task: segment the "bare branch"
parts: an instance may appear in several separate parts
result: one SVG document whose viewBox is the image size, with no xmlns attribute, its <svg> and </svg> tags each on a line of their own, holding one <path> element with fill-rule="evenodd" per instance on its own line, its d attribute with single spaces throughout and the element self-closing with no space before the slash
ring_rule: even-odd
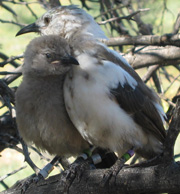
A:
<svg viewBox="0 0 180 194">
<path fill-rule="evenodd" d="M 173 34 L 177 34 L 180 28 L 180 11 L 177 17 L 176 21 L 174 25 Z"/>
<path fill-rule="evenodd" d="M 151 77 L 154 72 L 158 70 L 156 69 L 159 69 L 159 65 L 154 65 L 150 67 L 149 66 L 147 73 L 143 76 L 142 80 L 146 83 Z"/>
<path fill-rule="evenodd" d="M 148 67 L 157 64 L 165 66 L 167 65 L 180 64 L 180 57 L 179 52 L 180 54 L 180 48 L 173 46 L 160 47 L 150 46 L 145 49 L 141 50 L 140 51 L 136 53 L 136 51 L 134 54 L 130 53 L 124 56 L 128 62 L 132 65 L 133 68 L 137 69 L 145 67 Z"/>
<path fill-rule="evenodd" d="M 35 183 L 31 184 L 26 192 L 27 194 L 34 193 L 32 194 L 47 193 L 51 194 L 55 193 L 59 193 L 80 194 L 88 193 L 95 194 L 99 193 L 108 194 L 119 194 L 119 193 L 123 194 L 146 193 L 160 193 L 179 192 L 179 185 L 180 173 L 180 166 L 176 163 L 165 163 L 167 164 L 162 164 L 149 167 L 144 167 L 124 168 L 120 171 L 115 180 L 103 187 L 100 186 L 100 182 L 102 181 L 103 175 L 107 170 L 85 170 L 83 174 L 78 182 L 77 177 L 70 183 L 70 187 L 67 188 L 65 183 L 64 185 L 64 180 L 70 181 L 66 176 L 66 172 L 60 174 L 52 177 L 39 183 L 35 184 Z M 21 190 L 17 185 L 12 186 L 14 187 L 1 194 L 17 194 L 21 192 Z"/>
<path fill-rule="evenodd" d="M 15 150 L 18 151 L 18 152 L 23 154 L 23 150 L 17 146 L 15 145 L 1 140 L 1 143 L 5 145 L 7 147 L 5 148 L 10 148 Z"/>
<path fill-rule="evenodd" d="M 173 117 L 171 122 L 169 128 L 166 139 L 165 138 L 164 149 L 164 159 L 165 161 L 174 160 L 174 145 L 178 135 L 180 132 L 180 100 L 178 100 L 176 106 L 175 110 L 174 111 Z"/>
<path fill-rule="evenodd" d="M 141 12 L 148 11 L 150 10 L 147 8 L 145 9 L 141 9 L 132 13 L 129 15 L 121 17 L 117 17 L 111 18 L 105 21 L 98 22 L 99 25 L 104 25 L 110 22 L 122 20 L 122 19 L 133 20 L 132 17 Z"/>
<path fill-rule="evenodd" d="M 172 35 L 174 34 L 165 34 L 161 36 L 155 35 L 150 35 L 136 36 L 132 37 L 134 36 L 117 37 L 108 39 L 108 40 L 103 39 L 99 40 L 109 46 L 129 45 L 151 45 L 164 46 L 169 45 L 180 46 L 180 34 Z"/>
<path fill-rule="evenodd" d="M 16 25 L 21 27 L 21 28 L 25 26 L 25 24 L 21 24 L 13 21 L 9 21 L 0 19 L 0 22 L 3 23 L 7 23 Z"/>
<path fill-rule="evenodd" d="M 21 139 L 20 141 L 22 145 L 25 158 L 25 160 L 30 166 L 34 171 L 36 174 L 37 175 L 39 173 L 40 169 L 34 164 L 29 155 L 28 148 L 24 141 Z"/>
<path fill-rule="evenodd" d="M 0 52 L 0 58 L 1 58 L 5 61 L 0 63 L 0 67 L 2 67 L 7 64 L 9 63 L 13 65 L 15 67 L 17 67 L 21 65 L 17 63 L 14 61 L 14 60 L 22 58 L 24 56 L 21 55 L 9 57 L 3 53 Z"/>
<path fill-rule="evenodd" d="M 178 74 L 171 82 L 169 86 L 168 86 L 164 92 L 165 94 L 167 92 L 174 83 L 180 76 L 180 74 Z"/>
<path fill-rule="evenodd" d="M 12 15 L 17 16 L 17 14 L 8 6 L 2 3 L 2 0 L 0 3 L 0 7 L 1 6 L 8 11 L 12 13 L 10 14 L 14 14 Z"/>
<path fill-rule="evenodd" d="M 28 166 L 25 166 L 21 167 L 19 169 L 15 170 L 12 172 L 5 175 L 1 177 L 0 178 L 0 182 L 12 175 L 13 175 L 22 170 L 26 168 Z"/>
<path fill-rule="evenodd" d="M 7 86 L 7 84 L 2 80 L 0 80 L 0 94 L 2 97 L 5 103 L 9 104 L 11 101 L 14 105 L 15 101 L 14 103 L 15 99 L 13 91 Z"/>
<path fill-rule="evenodd" d="M 110 13 L 115 10 L 121 9 L 125 7 L 127 5 L 122 5 L 124 6 L 120 5 L 113 8 L 109 9 L 108 10 L 103 12 L 99 15 L 93 18 L 96 20 L 98 18 Z"/>
<path fill-rule="evenodd" d="M 20 66 L 14 70 L 14 74 L 8 75 L 4 77 L 3 78 L 2 80 L 7 84 L 9 85 L 11 83 L 19 77 L 20 77 L 20 76 L 22 73 L 22 66 Z"/>
</svg>

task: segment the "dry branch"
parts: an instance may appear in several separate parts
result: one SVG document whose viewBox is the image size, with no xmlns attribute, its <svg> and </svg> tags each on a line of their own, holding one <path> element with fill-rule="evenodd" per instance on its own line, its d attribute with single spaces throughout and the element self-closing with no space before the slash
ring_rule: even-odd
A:
<svg viewBox="0 0 180 194">
<path fill-rule="evenodd" d="M 174 25 L 173 33 L 176 34 L 177 34 L 180 28 L 180 11 L 177 17 L 176 21 Z"/>
<path fill-rule="evenodd" d="M 149 11 L 148 7 L 147 9 L 141 9 L 134 12 L 129 15 L 121 17 L 117 17 L 111 18 L 105 21 L 98 22 L 99 25 L 104 25 L 110 22 L 117 21 L 124 19 L 129 20 L 133 20 L 132 17 L 141 12 L 148 11 Z"/>
<path fill-rule="evenodd" d="M 180 34 L 174 34 L 176 35 L 170 34 L 165 34 L 161 36 L 155 35 L 149 35 L 133 36 L 129 36 L 119 37 L 111 38 L 108 40 L 100 40 L 109 46 L 113 46 L 128 45 L 151 45 L 164 46 L 169 45 L 180 46 Z"/>
<path fill-rule="evenodd" d="M 173 46 L 159 47 L 151 46 L 144 49 L 134 53 L 130 53 L 124 56 L 129 63 L 131 64 L 134 69 L 137 69 L 154 65 L 158 64 L 162 66 L 173 65 L 175 65 L 180 64 L 180 48 Z"/>
<path fill-rule="evenodd" d="M 44 181 L 39 182 L 37 185 L 33 184 L 28 188 L 26 192 L 27 194 L 34 193 L 34 194 L 45 193 L 53 194 L 55 193 L 62 194 L 66 193 L 73 194 L 81 194 L 88 193 L 95 194 L 99 193 L 108 194 L 133 194 L 153 192 L 179 192 L 180 182 L 180 167 L 178 163 L 171 163 L 167 164 L 163 164 L 144 168 L 139 167 L 133 168 L 123 168 L 120 172 L 116 178 L 116 181 L 105 187 L 101 187 L 99 186 L 105 172 L 105 170 L 97 170 L 85 171 L 79 182 L 75 179 L 71 185 L 68 189 L 64 186 L 63 180 L 66 179 L 64 174 L 57 175 L 50 178 Z M 4 194 L 19 194 L 21 190 L 18 186 L 1 193 Z"/>
</svg>

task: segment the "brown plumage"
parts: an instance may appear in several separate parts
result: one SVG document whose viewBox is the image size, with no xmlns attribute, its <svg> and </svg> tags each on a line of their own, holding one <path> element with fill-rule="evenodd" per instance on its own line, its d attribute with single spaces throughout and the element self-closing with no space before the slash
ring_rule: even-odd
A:
<svg viewBox="0 0 180 194">
<path fill-rule="evenodd" d="M 42 150 L 46 150 L 51 154 L 55 154 L 59 156 L 67 156 L 76 155 L 89 147 L 89 144 L 83 139 L 70 120 L 65 108 L 63 96 L 63 85 L 65 76 L 72 65 L 77 65 L 78 63 L 74 58 L 70 56 L 70 49 L 65 40 L 54 35 L 37 38 L 31 41 L 26 50 L 24 55 L 25 61 L 23 68 L 23 80 L 16 93 L 17 124 L 20 134 L 27 143 L 33 143 Z"/>
</svg>

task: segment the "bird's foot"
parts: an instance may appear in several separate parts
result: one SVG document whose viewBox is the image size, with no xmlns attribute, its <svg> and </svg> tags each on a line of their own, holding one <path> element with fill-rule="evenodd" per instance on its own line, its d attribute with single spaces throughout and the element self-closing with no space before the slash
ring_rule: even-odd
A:
<svg viewBox="0 0 180 194">
<path fill-rule="evenodd" d="M 112 183 L 115 183 L 116 181 L 116 177 L 119 172 L 124 166 L 125 162 L 129 160 L 134 154 L 134 151 L 133 150 L 129 150 L 129 151 L 125 153 L 122 157 L 118 159 L 114 165 L 108 170 L 106 171 L 100 184 L 101 187 L 105 187 L 108 184 L 110 184 L 110 179 Z"/>
<path fill-rule="evenodd" d="M 63 180 L 64 188 L 65 188 L 64 193 L 66 193 L 73 182 L 75 180 L 79 182 L 81 179 L 83 172 L 86 170 L 92 169 L 90 163 L 92 162 L 89 159 L 85 160 L 83 158 L 79 157 L 79 158 L 75 160 L 75 162 L 70 165 L 68 169 L 66 169 L 63 173 L 63 177 L 62 182 Z"/>
<path fill-rule="evenodd" d="M 17 187 L 15 186 L 18 185 L 17 188 L 19 188 L 20 189 L 22 194 L 26 192 L 30 185 L 34 183 L 37 184 L 40 180 L 44 180 L 44 178 L 40 175 L 33 174 L 32 176 L 31 174 L 31 176 L 27 178 L 22 181 L 19 182 L 21 183 L 17 182 L 18 183 L 13 186 Z"/>
<path fill-rule="evenodd" d="M 114 165 L 109 169 L 106 171 L 100 184 L 101 187 L 104 187 L 108 184 L 110 184 L 110 180 L 115 183 L 116 177 L 117 175 L 124 165 L 125 161 L 121 159 L 118 159 Z"/>
<path fill-rule="evenodd" d="M 77 180 L 80 180 L 81 177 L 83 172 L 87 169 L 92 169 L 92 166 L 90 165 L 92 161 L 91 160 L 90 158 L 89 158 L 85 160 L 82 158 L 80 157 L 76 159 L 75 162 L 74 162 L 70 165 L 69 169 L 66 170 L 67 174 L 67 178 L 69 177 L 73 177 L 75 178 L 76 176 Z"/>
<path fill-rule="evenodd" d="M 45 179 L 53 169 L 56 162 L 58 161 L 59 157 L 55 156 L 57 157 L 54 157 L 52 161 L 46 165 L 43 169 L 41 169 L 37 175 L 35 174 L 32 175 L 23 181 L 20 185 L 21 189 L 21 193 L 25 193 L 25 192 L 32 183 L 38 184 L 37 183 L 40 181 Z"/>
</svg>

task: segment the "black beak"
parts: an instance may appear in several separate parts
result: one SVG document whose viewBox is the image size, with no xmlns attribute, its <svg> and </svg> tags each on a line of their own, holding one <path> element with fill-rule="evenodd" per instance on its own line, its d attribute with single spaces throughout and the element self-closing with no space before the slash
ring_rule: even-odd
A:
<svg viewBox="0 0 180 194">
<path fill-rule="evenodd" d="M 71 65 L 69 64 L 75 65 L 79 65 L 79 62 L 73 57 L 69 55 L 68 57 L 63 57 L 61 60 L 62 64 L 64 64 Z"/>
<path fill-rule="evenodd" d="M 40 28 L 39 27 L 36 23 L 33 23 L 31 24 L 27 26 L 26 26 L 19 31 L 16 35 L 17 36 L 27 33 L 34 32 L 40 32 Z"/>
</svg>

